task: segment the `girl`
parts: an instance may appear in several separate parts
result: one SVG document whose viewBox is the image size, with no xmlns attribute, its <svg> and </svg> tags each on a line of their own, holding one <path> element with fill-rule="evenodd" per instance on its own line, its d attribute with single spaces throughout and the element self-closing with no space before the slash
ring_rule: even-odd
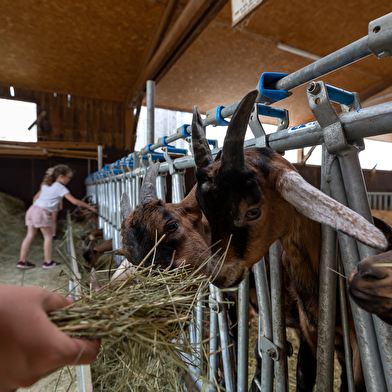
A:
<svg viewBox="0 0 392 392">
<path fill-rule="evenodd" d="M 59 210 L 62 210 L 63 206 L 63 200 L 60 201 L 60 202 L 57 210 L 52 212 L 52 231 L 53 241 L 58 241 L 57 234 L 56 236 L 57 226 L 57 219 Z M 41 193 L 42 185 L 49 185 L 52 183 L 51 178 L 51 176 L 53 173 L 54 168 L 52 167 L 47 170 L 44 177 L 39 190 L 35 196 L 33 198 L 33 203 L 36 201 L 40 194 Z"/>
<path fill-rule="evenodd" d="M 51 260 L 52 242 L 52 213 L 58 210 L 58 206 L 63 197 L 75 205 L 87 208 L 95 212 L 95 208 L 82 201 L 77 199 L 71 195 L 69 191 L 66 187 L 73 175 L 72 169 L 65 165 L 56 165 L 44 178 L 43 183 L 38 197 L 26 213 L 26 218 L 27 234 L 21 245 L 20 255 L 20 259 L 16 266 L 17 268 L 26 269 L 34 268 L 35 265 L 26 260 L 27 253 L 31 243 L 36 235 L 38 228 L 40 229 L 44 238 L 44 260 L 42 268 L 46 269 L 58 267 L 61 264 Z"/>
</svg>

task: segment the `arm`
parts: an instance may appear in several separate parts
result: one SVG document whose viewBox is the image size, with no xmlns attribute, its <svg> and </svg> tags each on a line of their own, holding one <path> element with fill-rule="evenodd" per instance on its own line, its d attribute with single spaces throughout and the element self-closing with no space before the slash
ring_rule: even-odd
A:
<svg viewBox="0 0 392 392">
<path fill-rule="evenodd" d="M 80 207 L 84 207 L 94 212 L 96 212 L 95 207 L 92 206 L 78 199 L 71 195 L 71 193 L 67 193 L 64 197 L 73 204 Z"/>
<path fill-rule="evenodd" d="M 66 298 L 57 293 L 53 293 L 39 287 L 28 287 L 0 284 L 0 392 L 8 392 L 13 391 L 20 387 L 27 387 L 60 368 L 68 365 L 92 363 L 99 352 L 100 341 L 94 340 L 90 341 L 72 338 L 59 330 L 56 325 L 49 320 L 47 312 L 67 306 L 74 301 L 70 298 Z"/>
</svg>

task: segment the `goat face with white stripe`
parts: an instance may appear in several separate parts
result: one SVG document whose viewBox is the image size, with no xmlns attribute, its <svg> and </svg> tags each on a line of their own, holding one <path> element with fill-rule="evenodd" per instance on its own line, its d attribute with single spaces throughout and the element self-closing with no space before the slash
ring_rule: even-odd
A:
<svg viewBox="0 0 392 392">
<path fill-rule="evenodd" d="M 219 241 L 220 255 L 227 249 L 225 260 L 214 282 L 219 287 L 230 287 L 239 283 L 246 275 L 248 271 L 267 251 L 276 240 L 284 241 L 285 237 L 295 238 L 301 220 L 304 216 L 318 222 L 326 224 L 359 240 L 370 246 L 380 249 L 386 249 L 386 240 L 382 233 L 361 216 L 337 202 L 309 184 L 299 175 L 293 165 L 269 148 L 252 148 L 244 150 L 243 143 L 249 119 L 258 91 L 252 91 L 246 95 L 237 108 L 229 124 L 223 148 L 214 161 L 206 139 L 200 115 L 196 106 L 193 111 L 192 136 L 197 182 L 196 198 L 211 227 L 211 244 Z M 314 226 L 307 224 L 310 230 L 319 230 L 319 226 L 315 222 Z M 319 251 L 319 244 L 315 244 L 315 252 Z M 213 270 L 218 267 L 212 264 L 209 269 Z M 304 234 L 297 233 L 297 238 Z"/>
</svg>

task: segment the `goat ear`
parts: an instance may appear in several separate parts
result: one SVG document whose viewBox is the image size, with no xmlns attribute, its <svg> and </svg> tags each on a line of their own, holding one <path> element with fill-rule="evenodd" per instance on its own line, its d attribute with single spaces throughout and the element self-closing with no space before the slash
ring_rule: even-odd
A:
<svg viewBox="0 0 392 392">
<path fill-rule="evenodd" d="M 156 179 L 159 171 L 160 165 L 159 161 L 153 165 L 148 168 L 145 176 L 143 182 L 142 186 L 140 190 L 140 198 L 143 204 L 145 204 L 153 200 L 158 199 L 156 187 Z"/>
<path fill-rule="evenodd" d="M 127 193 L 125 191 L 122 195 L 120 203 L 120 207 L 122 218 L 124 219 L 132 212 L 132 208 L 131 206 L 129 197 Z"/>
<path fill-rule="evenodd" d="M 229 124 L 223 146 L 221 161 L 222 162 L 220 170 L 221 171 L 229 170 L 234 168 L 239 169 L 244 167 L 244 156 L 243 145 L 250 116 L 258 93 L 257 90 L 252 90 L 242 99 L 235 111 Z"/>
<path fill-rule="evenodd" d="M 213 160 L 210 148 L 206 139 L 205 134 L 204 128 L 202 124 L 202 120 L 199 112 L 197 106 L 194 106 L 193 110 L 192 129 L 191 133 L 192 135 L 192 142 L 194 158 L 197 168 L 204 168 L 211 164 Z"/>
<path fill-rule="evenodd" d="M 352 210 L 336 201 L 308 183 L 296 172 L 292 170 L 287 169 L 282 171 L 276 184 L 278 192 L 301 213 L 307 217 L 320 223 L 329 225 L 335 229 L 348 235 L 371 247 L 381 250 L 387 249 L 387 242 L 385 237 L 382 232 L 360 215 Z"/>
</svg>

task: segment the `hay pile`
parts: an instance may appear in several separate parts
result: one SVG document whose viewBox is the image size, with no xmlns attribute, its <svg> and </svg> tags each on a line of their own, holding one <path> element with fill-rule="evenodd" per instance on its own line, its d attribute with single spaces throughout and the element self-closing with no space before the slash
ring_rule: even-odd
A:
<svg viewBox="0 0 392 392">
<path fill-rule="evenodd" d="M 0 248 L 3 253 L 6 249 L 15 247 L 15 243 L 17 243 L 16 248 L 20 247 L 20 233 L 26 234 L 26 227 L 24 223 L 24 218 L 26 210 L 25 203 L 21 200 L 1 192 L 0 193 Z"/>
</svg>

